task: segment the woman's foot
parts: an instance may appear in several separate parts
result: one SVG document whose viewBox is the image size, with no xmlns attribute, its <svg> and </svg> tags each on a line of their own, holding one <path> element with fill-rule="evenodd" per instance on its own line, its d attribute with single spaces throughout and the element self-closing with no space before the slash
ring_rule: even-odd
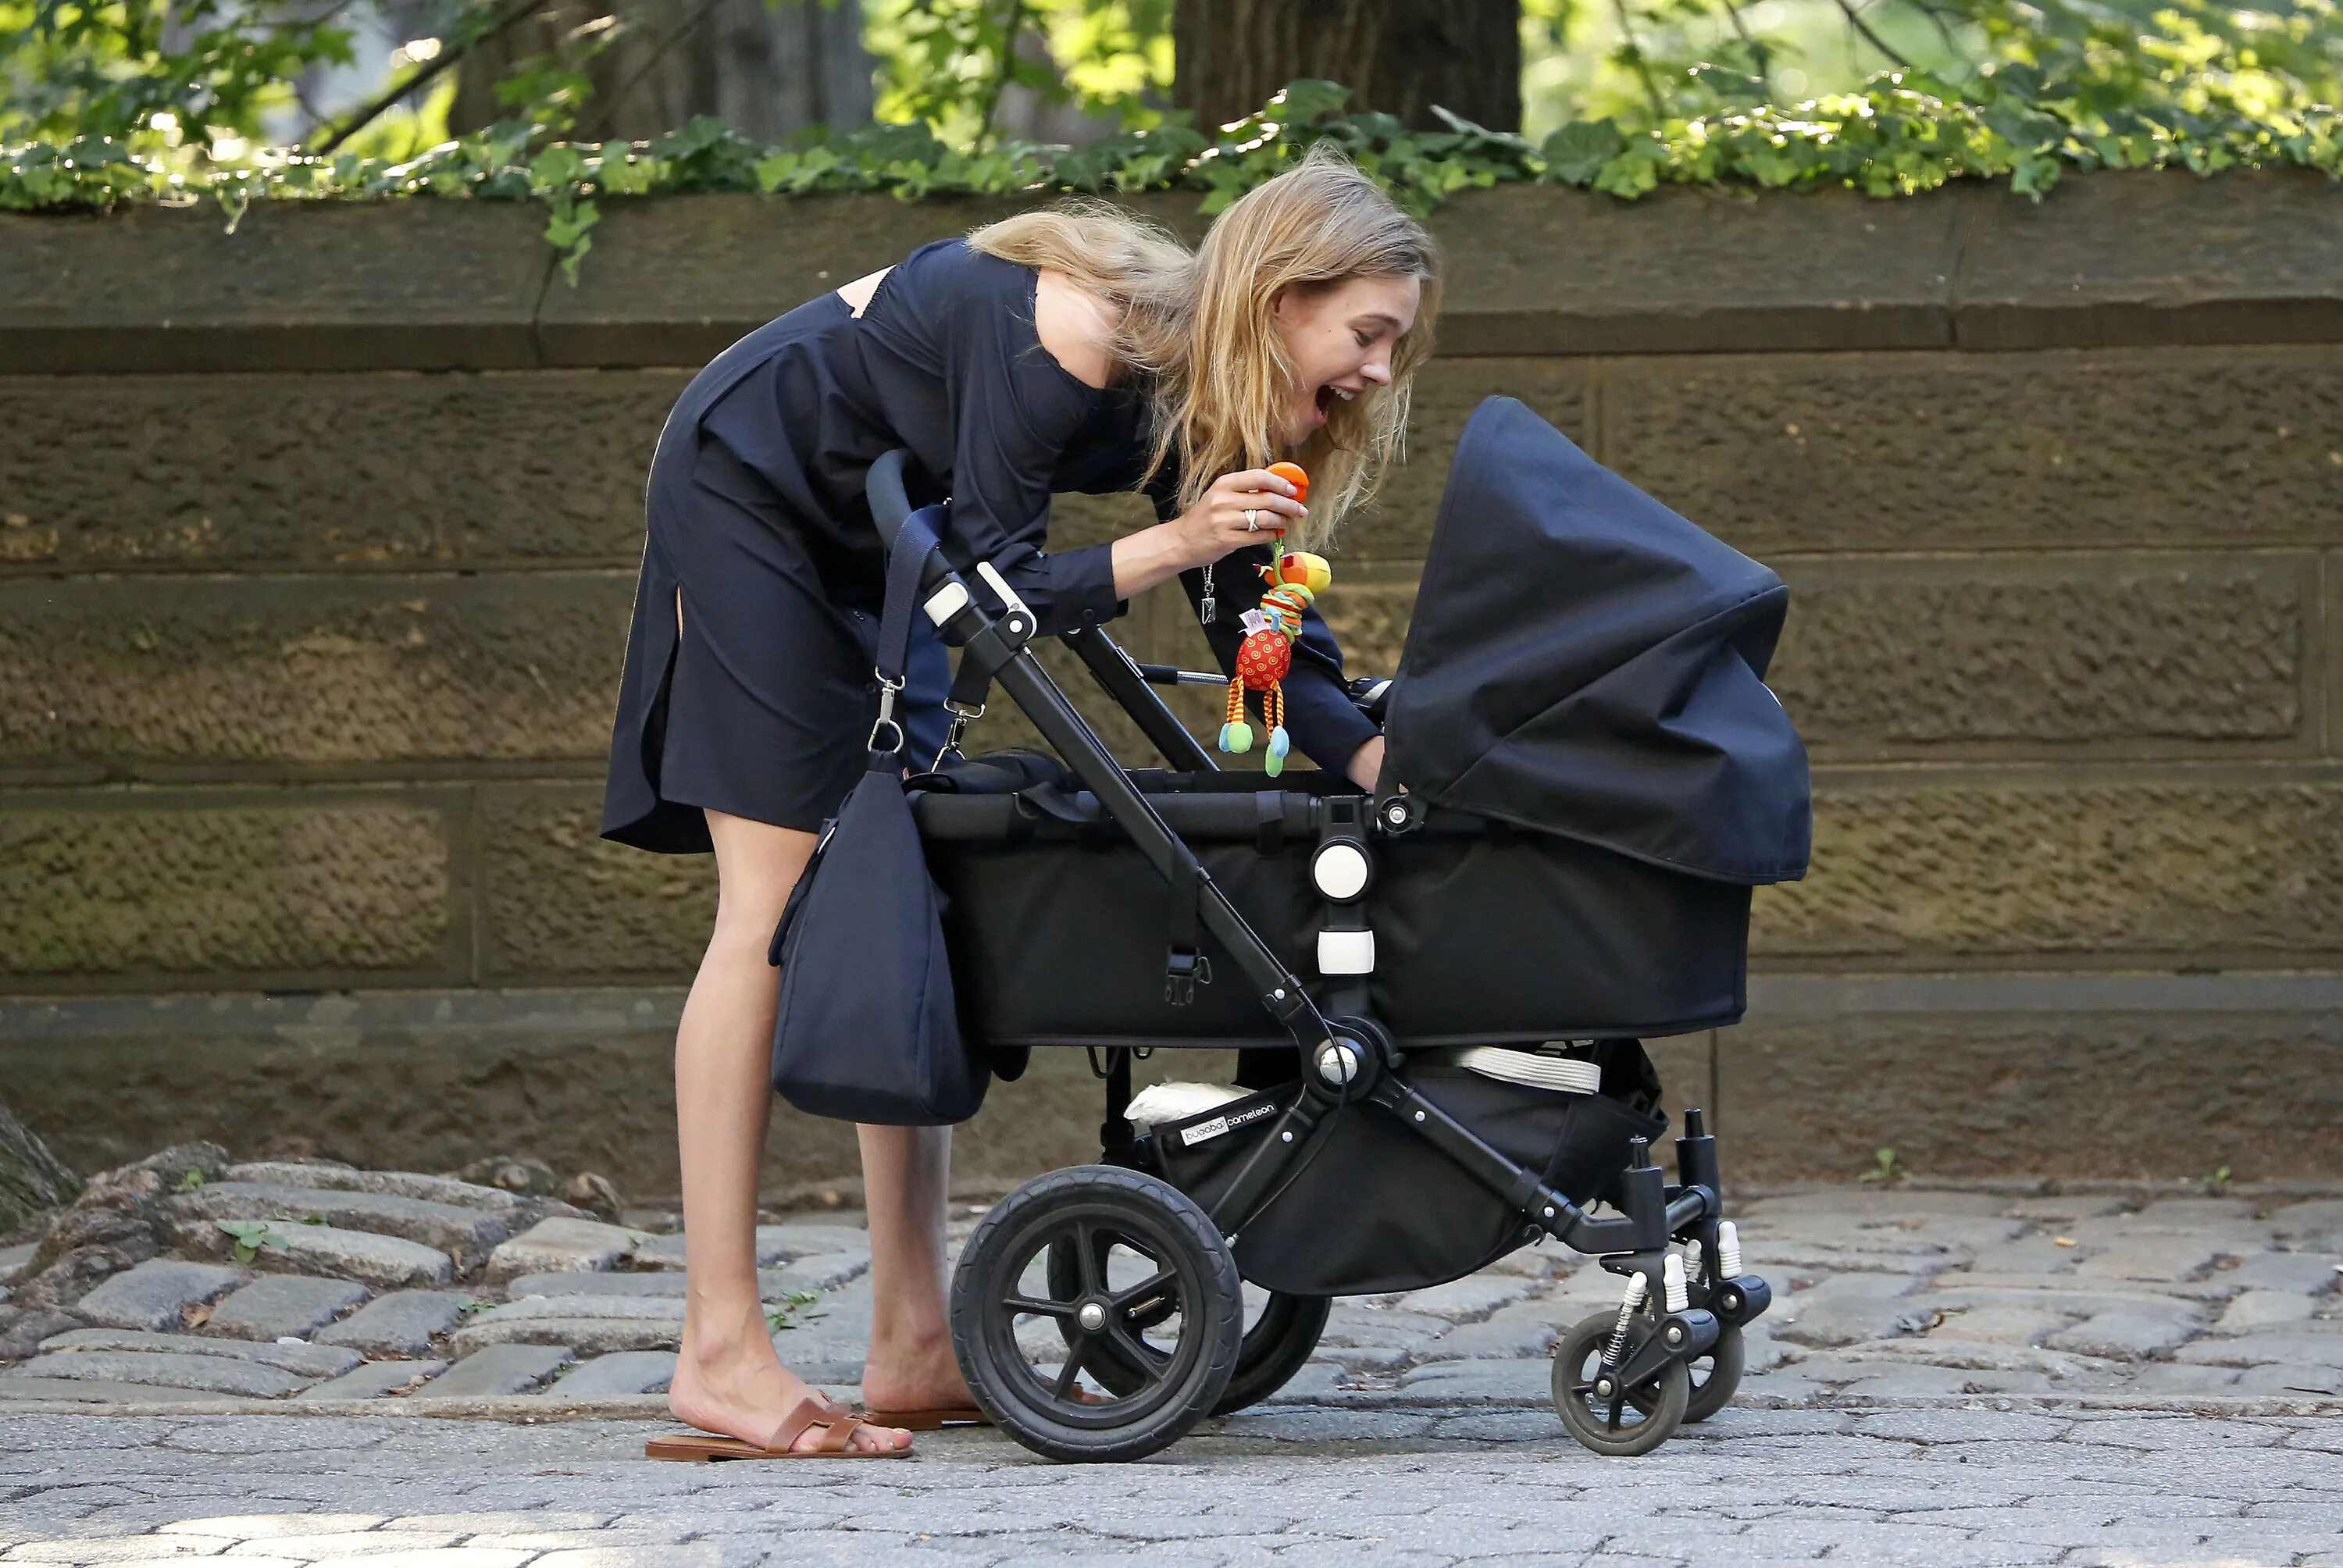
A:
<svg viewBox="0 0 2343 1568">
<path fill-rule="evenodd" d="M 873 1343 L 861 1383 L 865 1409 L 872 1411 L 907 1412 L 972 1408 L 974 1400 L 960 1370 L 948 1335 Z"/>
<path fill-rule="evenodd" d="M 677 1418 L 702 1431 L 768 1447 L 799 1401 L 811 1391 L 807 1384 L 781 1364 L 769 1340 L 757 1335 L 720 1347 L 702 1345 L 688 1332 L 669 1392 L 669 1408 Z M 881 1452 L 910 1447 L 912 1434 L 902 1429 L 864 1423 L 853 1432 L 850 1445 L 857 1451 Z M 822 1441 L 826 1429 L 816 1425 L 801 1431 L 789 1445 L 795 1452 L 809 1452 Z"/>
</svg>

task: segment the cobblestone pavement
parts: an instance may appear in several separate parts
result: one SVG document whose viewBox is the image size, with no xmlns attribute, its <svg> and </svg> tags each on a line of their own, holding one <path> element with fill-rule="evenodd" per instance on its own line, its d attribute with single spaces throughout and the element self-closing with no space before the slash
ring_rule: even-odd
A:
<svg viewBox="0 0 2343 1568">
<path fill-rule="evenodd" d="M 1551 1346 L 1560 1331 L 1616 1302 L 1617 1279 L 1551 1245 L 1517 1253 L 1479 1275 L 1417 1292 L 1339 1302 L 1315 1360 L 1270 1402 L 1199 1432 L 1140 1470 L 1046 1466 L 991 1433 L 923 1435 L 917 1462 L 880 1473 L 834 1462 L 705 1469 L 642 1461 L 680 1329 L 680 1241 L 650 1214 L 613 1225 L 558 1203 L 437 1177 L 291 1164 L 231 1166 L 216 1151 L 178 1151 L 105 1177 L 36 1243 L 0 1253 L 0 1562 L 134 1563 L 218 1553 L 241 1563 L 323 1563 L 362 1554 L 375 1568 L 851 1559 L 909 1545 L 980 1562 L 1121 1555 L 1140 1542 L 1178 1543 L 1177 1561 L 1760 1561 L 1766 1560 L 2343 1564 L 2343 1199 L 2298 1191 L 2208 1197 L 2144 1188 L 1958 1190 L 1914 1184 L 1786 1191 L 1734 1202 L 1749 1268 L 1775 1282 L 1775 1307 L 1748 1334 L 1750 1372 L 1735 1408 L 1641 1460 L 1597 1460 L 1568 1442 L 1547 1402 Z M 782 1219 L 758 1234 L 778 1345 L 815 1380 L 851 1395 L 870 1318 L 867 1236 L 852 1213 Z"/>
<path fill-rule="evenodd" d="M 206 1555 L 245 1568 L 349 1563 L 366 1568 L 730 1568 L 730 1564 L 1124 1563 L 1136 1552 L 1185 1568 L 1231 1564 L 1752 1564 L 1796 1560 L 1940 1564 L 2343 1564 L 2343 1432 L 2333 1421 L 1923 1410 L 1855 1412 L 1730 1410 L 1641 1460 L 1601 1460 L 1560 1439 L 1551 1412 L 1287 1409 L 1237 1416 L 1138 1466 L 1051 1466 L 990 1434 L 923 1434 L 916 1459 L 695 1467 L 640 1459 L 646 1423 L 503 1424 L 421 1419 L 25 1417 L 0 1422 L 0 1561 L 70 1564 L 158 1563 Z"/>
</svg>

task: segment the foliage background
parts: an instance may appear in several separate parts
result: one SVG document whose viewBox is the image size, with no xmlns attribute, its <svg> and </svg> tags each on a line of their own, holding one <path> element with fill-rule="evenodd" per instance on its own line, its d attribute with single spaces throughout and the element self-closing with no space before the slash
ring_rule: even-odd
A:
<svg viewBox="0 0 2343 1568">
<path fill-rule="evenodd" d="M 1413 211 L 1427 212 L 1453 189 L 1513 180 L 1552 180 L 1634 198 L 1666 182 L 1853 188 L 1881 196 L 1926 190 L 1953 178 L 2001 178 L 2038 197 L 2068 168 L 2299 165 L 2343 175 L 2343 33 L 2336 0 L 2273 0 L 2267 9 L 2168 0 L 1523 0 L 1524 125 L 1485 128 L 1441 111 L 1442 127 L 1414 128 L 1348 103 L 1339 85 L 1299 79 L 1248 119 L 1199 129 L 1168 102 L 1173 77 L 1171 0 L 868 0 L 863 36 L 876 61 L 877 121 L 759 146 L 706 118 L 643 142 L 573 144 L 565 139 L 591 85 L 583 66 L 642 21 L 647 0 L 628 0 L 514 67 L 497 87 L 508 118 L 458 138 L 445 134 L 456 69 L 473 45 L 525 15 L 533 0 L 0 0 L 0 206 L 25 209 L 216 197 L 233 222 L 253 197 L 453 196 L 539 199 L 571 272 L 589 247 L 600 196 L 673 191 L 963 191 L 1200 189 L 1212 212 L 1322 136 L 1338 138 Z M 1109 133 L 1081 146 L 1035 144 L 1001 132 L 998 111 L 1011 85 L 1098 117 Z M 320 103 L 308 88 L 335 76 L 363 87 L 347 103 Z"/>
</svg>

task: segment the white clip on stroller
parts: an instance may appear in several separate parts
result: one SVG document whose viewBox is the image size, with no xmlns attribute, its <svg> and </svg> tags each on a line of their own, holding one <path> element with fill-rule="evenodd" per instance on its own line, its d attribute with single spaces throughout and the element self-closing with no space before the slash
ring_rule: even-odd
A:
<svg viewBox="0 0 2343 1568">
<path fill-rule="evenodd" d="M 1395 678 L 1353 689 L 1388 729 L 1386 784 L 1373 799 L 1326 772 L 1221 773 L 1150 688 L 1199 677 L 1135 665 L 1097 628 L 1064 638 L 1176 770 L 1125 770 L 1026 647 L 1034 618 L 1011 597 L 996 618 L 939 556 L 920 588 L 930 618 L 1009 692 L 1057 753 L 985 756 L 920 778 L 914 810 L 940 887 L 966 1035 L 1013 1077 L 1031 1047 L 1087 1047 L 1108 1092 L 1101 1162 L 1040 1176 L 995 1206 L 967 1243 L 952 1283 L 951 1321 L 960 1363 L 981 1407 L 1019 1442 L 1060 1460 L 1133 1459 L 1273 1392 L 1307 1362 L 1336 1295 L 1405 1291 L 1453 1280 L 1549 1235 L 1624 1277 L 1621 1305 L 1564 1333 L 1552 1392 L 1565 1428 L 1597 1453 L 1641 1454 L 1728 1401 L 1742 1371 L 1741 1328 L 1770 1302 L 1723 1218 L 1715 1143 L 1688 1110 L 1671 1186 L 1648 1152 L 1667 1122 L 1642 1039 L 1729 1025 L 1743 1014 L 1750 887 L 1804 875 L 1811 825 L 1804 746 L 1764 681 L 1787 597 L 1780 579 L 1609 473 L 1515 398 L 1490 397 L 1467 424 L 1443 498 L 1415 613 Z M 1169 1048 L 1238 1048 L 1250 1092 L 1137 1131 L 1128 1120 L 1132 1055 Z M 908 512 L 900 452 L 871 470 L 873 518 L 890 536 Z M 1248 1328 L 1241 1281 L 1270 1292 Z"/>
</svg>

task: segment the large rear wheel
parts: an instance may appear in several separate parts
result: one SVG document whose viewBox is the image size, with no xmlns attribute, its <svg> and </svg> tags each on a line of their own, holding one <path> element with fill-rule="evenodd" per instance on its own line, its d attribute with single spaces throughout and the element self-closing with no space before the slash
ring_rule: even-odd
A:
<svg viewBox="0 0 2343 1568">
<path fill-rule="evenodd" d="M 1036 1452 L 1068 1461 L 1115 1461 L 1140 1458 L 1172 1443 L 1219 1404 L 1235 1368 L 1243 1329 L 1241 1285 L 1228 1245 L 1198 1204 L 1154 1176 L 1112 1166 L 1083 1166 L 1051 1172 L 1010 1193 L 980 1224 L 964 1249 L 952 1282 L 951 1323 L 959 1362 L 980 1404 L 1002 1430 Z"/>
</svg>

